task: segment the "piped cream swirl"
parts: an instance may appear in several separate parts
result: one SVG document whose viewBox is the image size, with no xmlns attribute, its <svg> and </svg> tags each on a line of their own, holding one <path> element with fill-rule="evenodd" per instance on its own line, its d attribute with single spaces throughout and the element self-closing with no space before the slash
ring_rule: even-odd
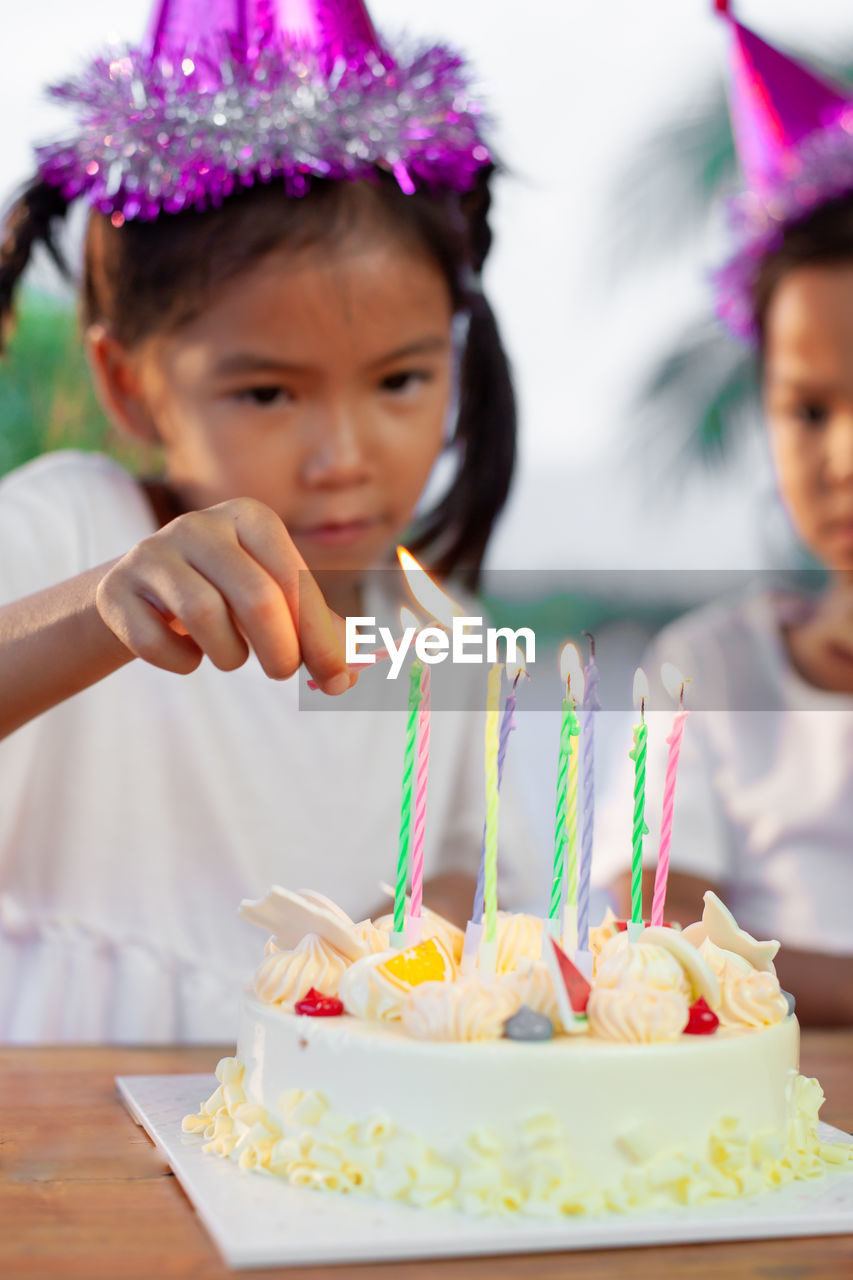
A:
<svg viewBox="0 0 853 1280">
<path fill-rule="evenodd" d="M 502 1035 L 506 1020 L 518 1010 L 521 1000 L 517 992 L 504 984 L 485 982 L 475 974 L 452 983 L 426 982 L 412 989 L 406 998 L 402 1010 L 403 1025 L 407 1033 L 418 1039 L 450 1041 L 471 1041 L 495 1039 Z"/>
<path fill-rule="evenodd" d="M 628 985 L 633 989 L 641 988 L 656 991 L 674 991 L 686 997 L 690 994 L 690 983 L 681 965 L 673 955 L 662 947 L 650 944 L 640 946 L 631 942 L 626 931 L 613 936 L 604 943 L 597 957 L 595 971 L 595 990 Z"/>
<path fill-rule="evenodd" d="M 592 1031 L 597 1035 L 609 1040 L 639 1043 L 655 1043 L 677 1040 L 688 1022 L 689 1008 L 687 996 L 677 989 L 657 989 L 626 984 L 618 986 L 593 988 L 587 1007 L 587 1014 Z"/>
<path fill-rule="evenodd" d="M 552 980 L 545 962 L 521 959 L 514 970 L 499 977 L 500 984 L 518 994 L 521 1003 L 536 1012 L 548 1016 L 557 1032 L 564 1030 Z"/>
<path fill-rule="evenodd" d="M 341 979 L 338 994 L 343 1003 L 346 1012 L 360 1018 L 375 1021 L 399 1021 L 403 1002 L 408 993 L 406 988 L 381 971 L 380 966 L 401 953 L 390 949 L 366 956 L 351 965 Z"/>
<path fill-rule="evenodd" d="M 742 956 L 720 948 L 707 937 L 698 949 L 719 981 L 722 995 L 720 1007 L 716 1011 L 722 1025 L 756 1027 L 773 1025 L 787 1016 L 788 1006 L 775 973 L 757 970 Z"/>
<path fill-rule="evenodd" d="M 462 930 L 439 914 L 425 907 L 423 907 L 422 941 L 434 938 L 441 942 L 457 964 L 461 961 L 464 942 L 464 934 Z M 381 932 L 385 940 L 384 946 L 388 949 L 393 928 L 393 916 L 389 914 L 377 919 L 372 927 Z M 365 939 L 371 947 L 375 946 L 372 936 Z"/>
<path fill-rule="evenodd" d="M 337 995 L 341 978 L 348 966 L 348 960 L 329 943 L 315 934 L 309 932 L 294 949 L 287 951 L 279 950 L 271 938 L 266 945 L 264 957 L 254 976 L 253 987 L 259 999 L 265 1003 L 278 1005 L 291 1012 L 294 1005 L 304 998 L 312 987 L 326 995 Z"/>
</svg>

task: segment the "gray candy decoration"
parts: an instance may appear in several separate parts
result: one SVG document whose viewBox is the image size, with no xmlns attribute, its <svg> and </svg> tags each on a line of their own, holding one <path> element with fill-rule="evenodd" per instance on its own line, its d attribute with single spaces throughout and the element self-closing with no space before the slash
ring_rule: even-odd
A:
<svg viewBox="0 0 853 1280">
<path fill-rule="evenodd" d="M 795 1009 L 795 998 L 793 994 L 783 989 L 782 988 L 781 993 L 786 1000 L 788 1005 L 788 1014 L 790 1015 L 794 1013 Z"/>
<path fill-rule="evenodd" d="M 522 1005 L 517 1012 L 506 1021 L 504 1028 L 504 1034 L 506 1038 L 519 1041 L 543 1041 L 552 1038 L 554 1027 L 549 1017 L 533 1010 L 526 1005 Z"/>
</svg>

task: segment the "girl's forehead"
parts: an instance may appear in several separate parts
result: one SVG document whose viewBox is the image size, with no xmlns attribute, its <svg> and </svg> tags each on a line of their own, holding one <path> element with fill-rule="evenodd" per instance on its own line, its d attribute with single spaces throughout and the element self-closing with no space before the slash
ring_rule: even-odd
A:
<svg viewBox="0 0 853 1280">
<path fill-rule="evenodd" d="M 297 252 L 284 249 L 271 252 L 222 286 L 199 313 L 166 342 L 174 355 L 189 351 L 218 365 L 232 363 L 233 352 L 264 354 L 297 365 L 329 364 L 342 359 L 368 363 L 398 349 L 430 339 L 448 341 L 453 312 L 448 287 L 439 268 L 427 258 L 391 240 L 311 247 Z"/>
<path fill-rule="evenodd" d="M 767 363 L 805 364 L 830 370 L 848 363 L 853 355 L 853 261 L 840 263 L 814 264 L 797 268 L 787 273 L 777 285 L 768 307 L 766 329 Z"/>
</svg>

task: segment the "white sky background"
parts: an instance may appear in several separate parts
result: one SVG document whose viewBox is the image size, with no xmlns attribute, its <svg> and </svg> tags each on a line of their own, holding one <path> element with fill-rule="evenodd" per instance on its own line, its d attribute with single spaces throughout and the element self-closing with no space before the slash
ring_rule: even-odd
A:
<svg viewBox="0 0 853 1280">
<path fill-rule="evenodd" d="M 618 464 L 635 432 L 630 397 L 639 375 L 702 298 L 702 256 L 690 250 L 616 284 L 606 271 L 612 181 L 638 144 L 670 115 L 687 108 L 723 62 L 726 31 L 705 0 L 374 0 L 370 10 L 381 29 L 447 39 L 472 55 L 500 122 L 498 148 L 513 172 L 498 188 L 495 223 L 498 237 L 486 281 L 515 366 L 522 410 L 521 467 L 511 507 L 493 544 L 489 562 L 496 568 L 569 567 L 755 567 L 786 556 L 785 539 L 770 546 L 766 532 L 768 480 L 758 444 L 750 445 L 728 477 L 698 478 L 679 490 L 664 486 L 652 468 L 630 478 Z M 5 9 L 0 56 L 0 118 L 4 122 L 0 164 L 0 190 L 7 191 L 31 173 L 30 142 L 53 131 L 62 116 L 39 98 L 42 84 L 69 72 L 110 34 L 135 41 L 146 28 L 148 0 L 39 0 Z M 847 0 L 742 0 L 738 15 L 762 34 L 831 61 L 853 48 L 853 15 Z"/>
</svg>

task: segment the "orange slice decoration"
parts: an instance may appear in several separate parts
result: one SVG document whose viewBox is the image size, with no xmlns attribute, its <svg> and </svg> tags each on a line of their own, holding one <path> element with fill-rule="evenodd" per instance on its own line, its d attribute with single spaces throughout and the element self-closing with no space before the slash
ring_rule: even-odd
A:
<svg viewBox="0 0 853 1280">
<path fill-rule="evenodd" d="M 404 990 L 430 981 L 452 981 L 455 977 L 455 965 L 450 954 L 438 938 L 432 937 L 401 952 L 377 967 L 377 971 L 383 973 Z"/>
</svg>

